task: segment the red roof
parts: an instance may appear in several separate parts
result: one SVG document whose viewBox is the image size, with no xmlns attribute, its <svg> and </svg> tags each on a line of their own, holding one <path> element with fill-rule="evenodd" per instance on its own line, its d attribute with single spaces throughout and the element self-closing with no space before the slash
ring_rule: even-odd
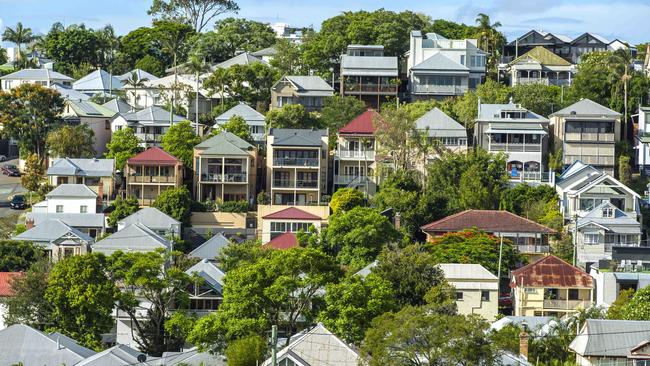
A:
<svg viewBox="0 0 650 366">
<path fill-rule="evenodd" d="M 128 160 L 128 164 L 144 164 L 167 165 L 175 165 L 181 162 L 180 160 L 158 147 L 152 147 L 136 155 Z"/>
<path fill-rule="evenodd" d="M 12 279 L 21 274 L 21 272 L 0 272 L 0 297 L 12 296 L 13 292 L 11 288 Z"/>
<path fill-rule="evenodd" d="M 367 110 L 360 115 L 355 118 L 343 127 L 339 129 L 339 134 L 374 134 L 375 130 L 373 119 L 379 116 L 377 112 L 373 110 Z"/>
<path fill-rule="evenodd" d="M 286 232 L 276 237 L 264 245 L 271 248 L 276 249 L 288 249 L 300 246 L 299 245 L 296 234 L 291 232 Z"/>
<path fill-rule="evenodd" d="M 444 218 L 421 227 L 422 230 L 429 233 L 436 233 L 455 232 L 473 228 L 490 233 L 502 232 L 523 233 L 531 233 L 554 234 L 554 230 L 530 220 L 516 215 L 507 211 L 485 210 L 467 210 Z"/>
<path fill-rule="evenodd" d="M 294 207 L 290 207 L 262 217 L 264 219 L 276 219 L 299 220 L 322 220 L 322 218 L 318 216 Z"/>
<path fill-rule="evenodd" d="M 533 263 L 513 271 L 512 274 L 511 287 L 523 286 L 524 287 L 544 287 L 567 288 L 593 288 L 593 280 L 591 276 L 579 268 L 572 265 L 553 255 L 548 255 Z"/>
</svg>

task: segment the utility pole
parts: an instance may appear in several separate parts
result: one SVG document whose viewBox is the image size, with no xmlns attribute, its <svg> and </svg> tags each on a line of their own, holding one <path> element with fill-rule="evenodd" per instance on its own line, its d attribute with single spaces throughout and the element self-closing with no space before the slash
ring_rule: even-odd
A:
<svg viewBox="0 0 650 366">
<path fill-rule="evenodd" d="M 271 366 L 277 366 L 277 325 L 272 325 L 272 332 L 271 339 L 272 347 Z"/>
<path fill-rule="evenodd" d="M 498 280 L 498 289 L 500 292 L 500 288 L 501 270 L 502 257 L 503 239 L 503 234 L 500 234 L 500 240 L 499 253 L 498 268 L 498 272 L 497 276 Z"/>
<path fill-rule="evenodd" d="M 574 223 L 573 242 L 573 266 L 576 266 L 577 248 L 577 224 L 578 216 L 576 213 L 574 216 Z"/>
</svg>

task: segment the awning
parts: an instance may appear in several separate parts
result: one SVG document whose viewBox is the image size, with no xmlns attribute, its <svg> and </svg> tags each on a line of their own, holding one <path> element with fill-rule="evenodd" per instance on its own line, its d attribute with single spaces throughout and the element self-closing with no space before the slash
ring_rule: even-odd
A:
<svg viewBox="0 0 650 366">
<path fill-rule="evenodd" d="M 613 227 L 609 227 L 609 232 L 615 233 L 618 234 L 641 234 L 641 231 L 639 226 L 617 226 Z"/>
<path fill-rule="evenodd" d="M 615 272 L 614 275 L 615 276 L 617 280 L 636 281 L 639 279 L 639 275 L 635 273 L 629 273 Z"/>
<path fill-rule="evenodd" d="M 547 134 L 541 124 L 530 123 L 490 123 L 487 130 L 484 132 L 490 134 L 494 133 L 515 134 L 538 134 L 545 135 Z"/>
</svg>

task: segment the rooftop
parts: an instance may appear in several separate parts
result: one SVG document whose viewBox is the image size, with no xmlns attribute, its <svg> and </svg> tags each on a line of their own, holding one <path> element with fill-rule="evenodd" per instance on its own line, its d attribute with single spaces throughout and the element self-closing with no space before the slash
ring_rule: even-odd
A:
<svg viewBox="0 0 650 366">
<path fill-rule="evenodd" d="M 616 320 L 594 319 L 587 319 L 580 334 L 569 344 L 569 349 L 582 356 L 619 357 L 625 358 L 630 354 L 630 350 L 641 343 L 650 339 L 650 321 Z"/>
<path fill-rule="evenodd" d="M 152 147 L 142 152 L 137 154 L 128 160 L 128 164 L 142 164 L 144 163 L 154 165 L 175 165 L 181 162 L 180 160 L 158 147 Z"/>
<path fill-rule="evenodd" d="M 47 171 L 47 175 L 52 176 L 76 176 L 99 177 L 111 177 L 113 174 L 115 163 L 114 159 L 81 158 L 69 158 L 56 158 Z"/>
<path fill-rule="evenodd" d="M 67 104 L 74 112 L 78 117 L 82 117 L 111 118 L 117 113 L 111 109 L 87 100 L 76 100 L 68 99 Z"/>
<path fill-rule="evenodd" d="M 300 209 L 293 207 L 289 207 L 282 210 L 267 215 L 262 217 L 263 219 L 278 220 L 282 219 L 291 220 L 312 220 L 310 221 L 322 220 L 322 218 L 316 215 L 312 214 Z"/>
<path fill-rule="evenodd" d="M 132 112 L 127 113 L 122 116 L 128 121 L 129 121 L 147 124 L 151 124 L 170 125 L 170 112 L 166 110 L 159 106 L 151 106 L 146 108 Z M 178 115 L 173 115 L 173 122 L 176 123 L 181 122 L 186 120 L 186 118 Z"/>
<path fill-rule="evenodd" d="M 153 251 L 160 248 L 167 250 L 171 248 L 171 243 L 166 239 L 144 225 L 140 223 L 136 223 L 128 226 L 121 230 L 116 232 L 92 245 L 92 251 L 110 255 L 116 251 L 133 252 L 146 252 Z"/>
<path fill-rule="evenodd" d="M 265 116 L 245 103 L 241 102 L 236 105 L 220 115 L 215 118 L 217 124 L 223 124 L 229 120 L 234 116 L 238 116 L 245 120 L 247 123 L 254 122 L 259 122 L 264 124 L 265 120 Z"/>
<path fill-rule="evenodd" d="M 522 287 L 563 288 L 587 288 L 591 289 L 593 286 L 593 280 L 591 276 L 579 268 L 572 265 L 553 255 L 549 255 L 540 259 L 533 263 L 512 271 L 511 287 L 524 286 Z"/>
<path fill-rule="evenodd" d="M 123 85 L 121 80 L 105 71 L 100 69 L 99 69 L 92 72 L 73 83 L 73 88 L 80 91 L 98 91 L 117 90 L 121 89 Z"/>
<path fill-rule="evenodd" d="M 206 140 L 195 146 L 195 150 L 200 150 L 200 155 L 234 155 L 245 156 L 249 155 L 249 151 L 253 150 L 254 146 L 231 132 L 223 131 L 218 134 Z"/>
<path fill-rule="evenodd" d="M 367 134 L 371 135 L 375 133 L 374 119 L 380 117 L 379 113 L 373 110 L 367 110 L 349 122 L 337 131 L 341 134 Z"/>
<path fill-rule="evenodd" d="M 250 53 L 244 52 L 220 63 L 214 66 L 214 68 L 228 68 L 235 65 L 247 65 L 255 63 L 259 63 L 268 64 L 259 58 L 254 56 Z"/>
<path fill-rule="evenodd" d="M 67 81 L 71 82 L 75 80 L 68 76 L 49 69 L 44 68 L 42 69 L 23 69 L 7 75 L 0 77 L 0 80 L 13 80 L 17 79 L 22 80 L 50 80 Z"/>
<path fill-rule="evenodd" d="M 222 249 L 226 247 L 230 242 L 224 235 L 223 233 L 219 232 L 211 237 L 206 241 L 190 252 L 189 255 L 191 257 L 203 259 L 213 260 L 221 253 Z"/>
<path fill-rule="evenodd" d="M 443 232 L 455 232 L 473 228 L 490 233 L 530 233 L 555 234 L 554 230 L 530 220 L 506 211 L 488 210 L 466 210 L 444 218 L 421 227 L 424 232 L 440 233 Z"/>
<path fill-rule="evenodd" d="M 269 132 L 269 136 L 273 136 L 274 138 L 272 145 L 275 146 L 292 146 L 315 147 L 320 147 L 322 144 L 322 138 L 328 136 L 328 131 L 325 129 L 300 129 L 278 128 L 271 128 Z"/>
<path fill-rule="evenodd" d="M 169 230 L 174 225 L 180 225 L 180 222 L 178 221 L 154 207 L 145 207 L 140 209 L 136 212 L 119 221 L 118 224 L 119 227 L 126 227 L 130 225 L 138 223 L 143 225 L 150 229 L 159 230 Z"/>
<path fill-rule="evenodd" d="M 555 112 L 549 116 L 573 116 L 577 117 L 586 116 L 597 116 L 617 118 L 621 117 L 621 114 L 611 109 L 597 103 L 589 99 L 581 99 L 581 100 L 565 108 Z"/>
<path fill-rule="evenodd" d="M 0 272 L 0 297 L 8 297 L 13 295 L 13 290 L 12 292 L 11 286 L 13 279 L 22 274 L 19 272 Z"/>
<path fill-rule="evenodd" d="M 541 46 L 536 46 L 536 47 L 512 61 L 509 65 L 513 65 L 521 61 L 528 59 L 532 59 L 538 62 L 539 64 L 549 66 L 571 66 L 572 64 L 561 57 L 550 51 L 546 48 Z"/>
<path fill-rule="evenodd" d="M 45 195 L 47 198 L 58 197 L 63 197 L 86 198 L 96 198 L 98 195 L 87 186 L 83 184 L 61 184 Z"/>
<path fill-rule="evenodd" d="M 416 120 L 416 129 L 420 131 L 428 131 L 428 137 L 456 137 L 467 138 L 467 133 L 466 128 L 449 116 L 437 107 L 435 107 Z"/>
<path fill-rule="evenodd" d="M 286 232 L 272 239 L 268 243 L 264 244 L 264 247 L 275 249 L 288 249 L 300 246 L 299 245 L 296 234 L 292 232 Z"/>
</svg>

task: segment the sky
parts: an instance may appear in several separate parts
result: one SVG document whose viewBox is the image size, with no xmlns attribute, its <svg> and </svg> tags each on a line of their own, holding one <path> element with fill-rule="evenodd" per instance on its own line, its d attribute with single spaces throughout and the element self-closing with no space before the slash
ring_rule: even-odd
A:
<svg viewBox="0 0 650 366">
<path fill-rule="evenodd" d="M 406 9 L 427 14 L 434 19 L 442 19 L 473 24 L 477 13 L 482 12 L 490 15 L 493 21 L 501 21 L 501 29 L 510 40 L 532 29 L 542 30 L 574 37 L 585 32 L 594 32 L 611 39 L 617 38 L 635 44 L 650 41 L 650 0 L 487 0 L 479 1 L 457 0 L 250 0 L 239 0 L 240 11 L 236 16 L 269 23 L 280 22 L 298 26 L 313 26 L 318 29 L 323 20 L 349 10 L 373 10 L 381 8 L 398 11 Z M 54 22 L 61 22 L 65 25 L 81 22 L 94 29 L 111 23 L 118 34 L 125 34 L 138 27 L 149 25 L 151 19 L 146 13 L 152 0 L 0 0 L 0 30 L 7 26 L 13 26 L 20 21 L 24 26 L 31 27 L 35 33 L 46 33 Z"/>
</svg>

